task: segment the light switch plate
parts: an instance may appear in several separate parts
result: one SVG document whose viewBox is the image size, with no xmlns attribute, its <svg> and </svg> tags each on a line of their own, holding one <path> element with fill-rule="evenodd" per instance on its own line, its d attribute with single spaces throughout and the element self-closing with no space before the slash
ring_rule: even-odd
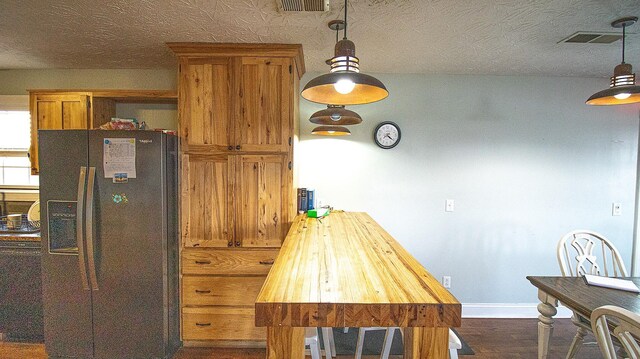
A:
<svg viewBox="0 0 640 359">
<path fill-rule="evenodd" d="M 612 215 L 615 216 L 620 216 L 622 213 L 621 203 L 613 203 L 612 208 Z"/>
<path fill-rule="evenodd" d="M 448 212 L 454 212 L 455 208 L 455 203 L 453 199 L 447 199 L 445 203 L 445 211 Z"/>
</svg>

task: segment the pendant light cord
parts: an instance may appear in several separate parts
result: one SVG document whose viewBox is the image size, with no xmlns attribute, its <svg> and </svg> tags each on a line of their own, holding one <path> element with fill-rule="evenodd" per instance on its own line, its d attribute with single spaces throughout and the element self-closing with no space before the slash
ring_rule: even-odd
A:
<svg viewBox="0 0 640 359">
<path fill-rule="evenodd" d="M 345 0 L 344 13 L 345 11 L 344 18 L 345 16 L 344 24 L 344 28 L 343 35 L 344 35 L 343 39 L 347 40 L 347 16 L 348 0 Z"/>
<path fill-rule="evenodd" d="M 623 31 L 622 46 L 622 62 L 624 65 L 625 61 L 625 47 L 626 29 L 626 25 L 623 25 L 622 27 Z"/>
</svg>

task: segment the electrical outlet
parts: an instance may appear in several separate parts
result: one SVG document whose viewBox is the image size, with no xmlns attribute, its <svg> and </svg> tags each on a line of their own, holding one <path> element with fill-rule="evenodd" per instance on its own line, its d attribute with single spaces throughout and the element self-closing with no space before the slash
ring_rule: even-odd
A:
<svg viewBox="0 0 640 359">
<path fill-rule="evenodd" d="M 451 288 L 451 276 L 443 276 L 442 279 L 442 283 L 445 288 Z"/>
<path fill-rule="evenodd" d="M 445 211 L 448 212 L 454 212 L 455 208 L 455 201 L 452 199 L 447 199 L 445 203 Z"/>
<path fill-rule="evenodd" d="M 622 213 L 621 203 L 613 203 L 612 208 L 612 215 L 615 216 L 620 216 Z"/>
</svg>

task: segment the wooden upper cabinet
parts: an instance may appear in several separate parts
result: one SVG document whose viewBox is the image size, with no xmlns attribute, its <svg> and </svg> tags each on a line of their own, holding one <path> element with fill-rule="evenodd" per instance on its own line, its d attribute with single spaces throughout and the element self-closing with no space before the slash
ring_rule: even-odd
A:
<svg viewBox="0 0 640 359">
<path fill-rule="evenodd" d="M 195 155 L 183 156 L 182 165 L 182 192 L 181 196 L 182 206 L 182 239 L 184 247 L 227 247 L 233 245 L 233 190 L 234 156 L 222 154 L 205 154 Z"/>
<path fill-rule="evenodd" d="M 295 113 L 299 90 L 297 81 L 305 72 L 302 47 L 296 44 L 239 44 L 217 43 L 167 43 L 180 60 L 179 111 L 181 150 L 186 153 L 205 153 L 209 151 L 258 152 L 283 153 L 291 151 L 297 117 Z"/>
<path fill-rule="evenodd" d="M 65 93 L 63 94 L 32 94 L 30 99 L 31 127 L 31 145 L 29 153 L 31 164 L 31 171 L 33 175 L 39 173 L 38 158 L 37 129 L 84 129 L 89 128 L 90 123 L 89 108 L 89 96 L 85 93 Z"/>
<path fill-rule="evenodd" d="M 230 150 L 230 146 L 235 146 L 235 141 L 233 137 L 233 128 L 234 108 L 233 104 L 234 80 L 235 73 L 232 59 L 224 57 L 220 58 L 206 58 L 190 59 L 181 63 L 181 75 L 180 128 L 183 150 L 206 150 L 223 151 Z"/>
<path fill-rule="evenodd" d="M 37 131 L 41 129 L 89 129 L 98 128 L 116 116 L 116 102 L 133 103 L 177 103 L 177 92 L 167 90 L 141 90 L 75 89 L 34 89 L 30 91 L 31 139 L 30 155 L 32 174 L 38 174 L 38 154 Z"/>
<path fill-rule="evenodd" d="M 236 222 L 236 240 L 240 242 L 243 247 L 280 247 L 289 227 L 288 199 L 289 201 L 288 160 L 287 155 L 243 155 L 238 157 L 237 172 L 237 201 L 239 199 Z"/>
<path fill-rule="evenodd" d="M 293 87 L 293 73 L 292 60 L 288 58 L 277 58 L 243 57 L 241 61 L 240 106 L 240 120 L 236 124 L 236 140 L 244 151 L 264 151 L 283 152 L 288 150 L 292 124 L 291 113 L 291 94 Z"/>
</svg>

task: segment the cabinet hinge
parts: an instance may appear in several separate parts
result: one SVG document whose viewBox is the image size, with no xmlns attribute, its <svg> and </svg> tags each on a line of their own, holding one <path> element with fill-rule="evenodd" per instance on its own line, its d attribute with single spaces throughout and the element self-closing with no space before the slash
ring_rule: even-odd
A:
<svg viewBox="0 0 640 359">
<path fill-rule="evenodd" d="M 91 107 L 91 101 L 88 97 L 87 99 L 87 108 L 90 109 Z"/>
<path fill-rule="evenodd" d="M 293 138 L 289 137 L 288 142 L 289 146 L 293 145 L 292 144 L 292 139 Z"/>
<path fill-rule="evenodd" d="M 289 65 L 289 72 L 291 75 L 292 71 L 292 65 Z"/>
</svg>

